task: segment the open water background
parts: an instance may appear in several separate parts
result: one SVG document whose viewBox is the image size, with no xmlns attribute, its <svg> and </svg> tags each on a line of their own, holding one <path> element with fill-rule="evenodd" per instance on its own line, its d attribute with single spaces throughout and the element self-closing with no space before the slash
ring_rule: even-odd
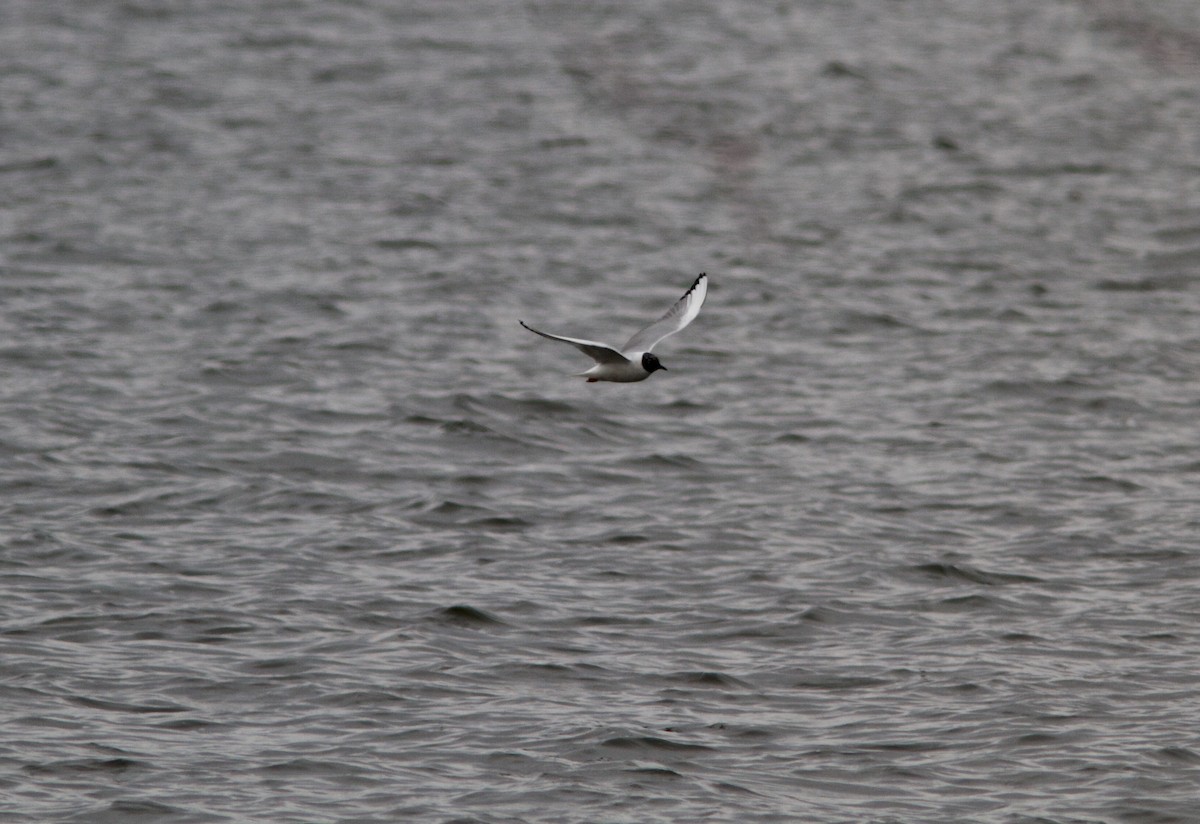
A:
<svg viewBox="0 0 1200 824">
<path fill-rule="evenodd" d="M 878 0 L 594 2 L 7 0 L 0 9 L 0 814 L 3 822 L 1200 822 L 1200 453 L 1200 6 L 1180 0 Z M 581 383 L 582 355 L 525 333 L 516 323 L 619 342 L 674 301 L 700 270 L 713 279 L 706 311 L 659 350 L 670 371 L 636 385 Z"/>
</svg>

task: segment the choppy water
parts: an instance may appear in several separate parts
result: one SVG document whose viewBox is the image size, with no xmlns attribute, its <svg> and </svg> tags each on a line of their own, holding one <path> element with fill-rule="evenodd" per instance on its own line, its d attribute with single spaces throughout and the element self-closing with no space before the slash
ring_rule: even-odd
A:
<svg viewBox="0 0 1200 824">
<path fill-rule="evenodd" d="M 220 2 L 12 0 L 0 6 L 0 463 L 3 599 L 0 639 L 0 820 L 110 822 L 1200 822 L 1200 585 L 1197 426 L 1200 359 L 1200 14 L 1191 3 L 901 0 L 842 2 Z M 699 270 L 714 284 L 700 320 L 660 349 L 670 371 L 636 385 L 583 384 L 580 354 L 526 334 L 516 323 L 619 341 L 674 300 Z"/>
</svg>

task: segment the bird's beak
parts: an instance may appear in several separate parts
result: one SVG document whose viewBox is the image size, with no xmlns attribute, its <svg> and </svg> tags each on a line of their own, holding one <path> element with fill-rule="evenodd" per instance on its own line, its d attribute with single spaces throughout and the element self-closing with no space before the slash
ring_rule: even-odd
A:
<svg viewBox="0 0 1200 824">
<path fill-rule="evenodd" d="M 658 368 L 661 370 L 665 371 L 669 371 L 665 366 L 660 363 Z"/>
</svg>

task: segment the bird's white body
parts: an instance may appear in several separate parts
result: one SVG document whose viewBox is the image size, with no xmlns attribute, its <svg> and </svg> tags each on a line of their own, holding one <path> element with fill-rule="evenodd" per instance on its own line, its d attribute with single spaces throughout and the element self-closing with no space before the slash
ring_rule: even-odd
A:
<svg viewBox="0 0 1200 824">
<path fill-rule="evenodd" d="M 586 378 L 590 381 L 633 382 L 644 380 L 653 373 L 642 366 L 642 358 L 645 353 L 629 353 L 624 355 L 626 363 L 599 363 L 577 375 Z"/>
<path fill-rule="evenodd" d="M 600 342 L 554 335 L 539 331 L 520 321 L 522 326 L 532 332 L 546 338 L 571 344 L 596 361 L 596 365 L 578 375 L 589 381 L 634 382 L 645 380 L 655 371 L 666 369 L 651 352 L 652 348 L 664 338 L 685 328 L 698 314 L 707 294 L 707 274 L 701 273 L 685 293 L 668 311 L 663 317 L 636 333 L 621 350 Z"/>
</svg>

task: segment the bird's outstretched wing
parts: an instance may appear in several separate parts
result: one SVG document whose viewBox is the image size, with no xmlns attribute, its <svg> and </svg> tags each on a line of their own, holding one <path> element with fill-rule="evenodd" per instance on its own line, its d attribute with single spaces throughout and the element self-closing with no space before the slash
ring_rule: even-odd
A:
<svg viewBox="0 0 1200 824">
<path fill-rule="evenodd" d="M 630 362 L 620 352 L 605 344 L 597 342 L 554 335 L 537 330 L 527 325 L 522 321 L 518 322 L 529 331 L 546 338 L 571 344 L 600 364 L 621 364 Z"/>
<path fill-rule="evenodd" d="M 707 294 L 707 274 L 701 273 L 685 293 L 667 312 L 663 317 L 639 331 L 626 344 L 623 351 L 633 353 L 649 351 L 663 339 L 685 328 L 698 314 Z"/>
</svg>

